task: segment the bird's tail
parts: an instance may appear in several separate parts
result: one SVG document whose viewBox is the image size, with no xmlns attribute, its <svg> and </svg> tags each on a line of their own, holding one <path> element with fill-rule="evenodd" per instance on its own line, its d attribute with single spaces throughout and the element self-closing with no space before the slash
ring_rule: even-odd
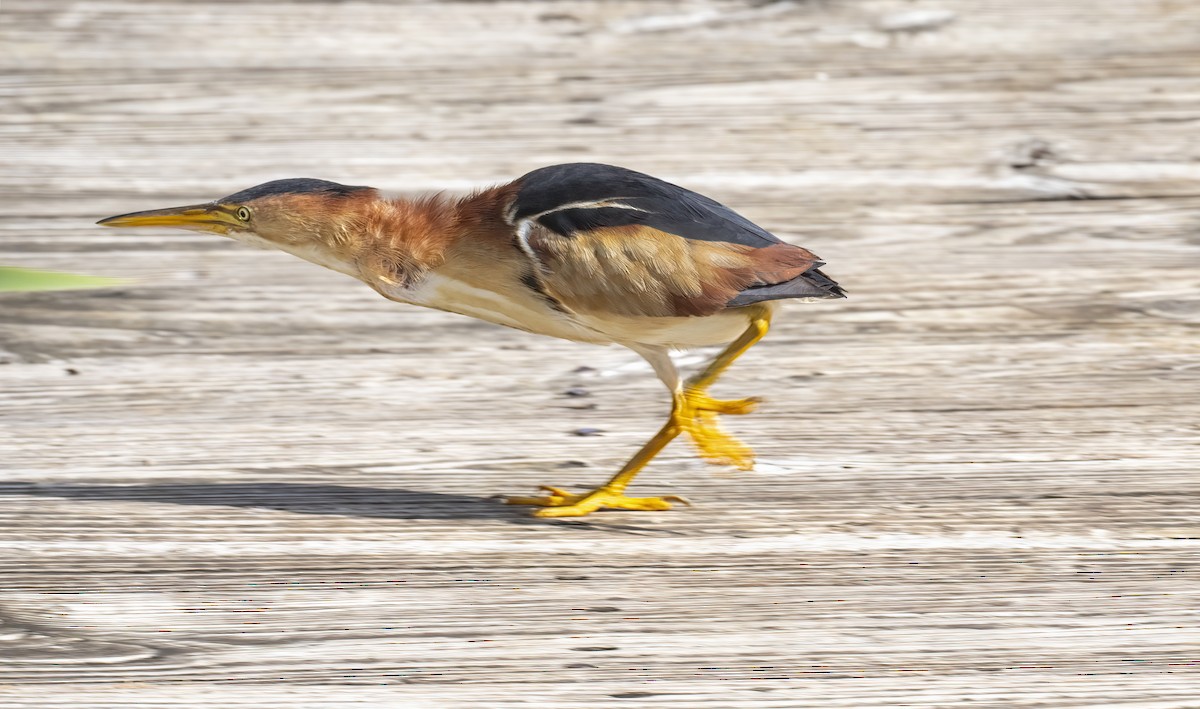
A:
<svg viewBox="0 0 1200 709">
<path fill-rule="evenodd" d="M 825 299 L 846 298 L 846 290 L 819 269 L 825 262 L 815 261 L 810 269 L 798 276 L 783 282 L 766 285 L 753 286 L 743 291 L 727 303 L 727 307 L 740 307 L 763 301 L 794 298 Z"/>
</svg>

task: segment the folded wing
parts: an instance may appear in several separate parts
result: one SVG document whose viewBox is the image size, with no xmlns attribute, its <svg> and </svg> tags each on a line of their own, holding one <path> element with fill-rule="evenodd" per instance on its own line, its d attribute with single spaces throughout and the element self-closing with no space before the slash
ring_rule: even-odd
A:
<svg viewBox="0 0 1200 709">
<path fill-rule="evenodd" d="M 518 190 L 509 211 L 521 247 L 536 265 L 529 284 L 568 310 L 634 316 L 704 316 L 726 309 L 781 298 L 844 298 L 844 290 L 818 269 L 824 263 L 806 249 L 788 244 L 716 201 L 642 173 L 607 165 L 579 163 L 540 168 L 517 181 Z"/>
</svg>

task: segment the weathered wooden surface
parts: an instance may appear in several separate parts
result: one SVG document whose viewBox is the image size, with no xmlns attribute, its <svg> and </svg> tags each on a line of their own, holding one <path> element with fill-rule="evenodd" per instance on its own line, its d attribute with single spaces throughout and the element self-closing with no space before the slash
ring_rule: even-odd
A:
<svg viewBox="0 0 1200 709">
<path fill-rule="evenodd" d="M 6 0 L 0 6 L 1 263 L 139 278 L 119 291 L 0 296 L 0 706 L 573 706 L 792 707 L 805 706 L 1188 707 L 1200 696 L 1197 608 L 1200 267 L 1200 4 L 1023 0 L 731 3 L 686 2 L 334 3 L 57 2 Z M 315 176 L 400 190 L 463 189 L 568 159 L 618 162 L 700 188 L 824 256 L 852 299 L 794 307 L 718 389 L 770 395 L 762 413 L 730 422 L 762 455 L 759 471 L 739 475 L 702 465 L 677 444 L 639 480 L 639 489 L 690 495 L 696 508 L 661 514 L 605 513 L 581 522 L 536 522 L 485 498 L 546 483 L 582 486 L 600 481 L 661 422 L 665 393 L 632 353 L 565 343 L 385 302 L 354 282 L 299 261 L 192 234 L 106 232 L 90 223 L 112 213 L 211 198 L 271 177 Z"/>
</svg>

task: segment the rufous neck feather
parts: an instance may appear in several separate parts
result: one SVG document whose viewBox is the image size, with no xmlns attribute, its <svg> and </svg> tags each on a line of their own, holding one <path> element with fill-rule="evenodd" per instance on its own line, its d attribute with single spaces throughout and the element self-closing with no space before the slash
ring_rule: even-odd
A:
<svg viewBox="0 0 1200 709">
<path fill-rule="evenodd" d="M 390 287 L 411 282 L 425 272 L 441 265 L 447 249 L 462 232 L 456 203 L 435 196 L 416 199 L 381 199 L 374 190 L 347 197 L 303 196 L 263 206 L 262 214 L 253 234 L 247 234 L 243 240 L 277 248 L 317 264 L 357 277 L 371 285 L 384 284 Z"/>
</svg>

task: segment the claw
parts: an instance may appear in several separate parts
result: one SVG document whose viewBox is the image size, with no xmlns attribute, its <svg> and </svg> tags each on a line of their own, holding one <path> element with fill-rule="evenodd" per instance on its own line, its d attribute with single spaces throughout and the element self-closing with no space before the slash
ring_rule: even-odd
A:
<svg viewBox="0 0 1200 709">
<path fill-rule="evenodd" d="M 745 414 L 750 412 L 762 401 L 756 397 L 733 400 L 719 400 L 711 398 L 702 389 L 686 387 L 677 396 L 670 420 L 609 483 L 590 492 L 575 494 L 558 487 L 546 485 L 538 486 L 543 495 L 503 497 L 505 504 L 535 506 L 534 516 L 549 518 L 583 516 L 602 509 L 635 510 L 669 510 L 673 503 L 691 506 L 691 501 L 677 495 L 637 498 L 627 497 L 622 493 L 633 477 L 663 446 L 682 433 L 686 433 L 703 457 L 711 462 L 735 466 L 743 470 L 752 469 L 754 462 L 753 451 L 745 444 L 722 431 L 717 422 L 718 414 Z"/>
<path fill-rule="evenodd" d="M 752 397 L 735 400 L 721 400 L 713 399 L 705 395 L 696 396 L 693 405 L 696 410 L 731 415 L 744 415 L 753 412 L 763 400 L 759 397 Z"/>
<path fill-rule="evenodd" d="M 723 431 L 717 421 L 717 414 L 745 414 L 753 411 L 762 400 L 757 397 L 735 400 L 719 400 L 709 397 L 705 391 L 694 389 L 685 389 L 682 404 L 679 408 L 679 425 L 692 441 L 701 457 L 715 464 L 730 465 L 742 470 L 751 470 L 754 464 L 753 449 Z"/>
<path fill-rule="evenodd" d="M 564 497 L 569 497 L 573 495 L 561 488 L 547 485 L 539 485 L 538 489 L 549 493 L 553 496 Z"/>
<path fill-rule="evenodd" d="M 653 510 L 657 511 L 671 509 L 674 502 L 691 507 L 691 502 L 684 497 L 673 495 L 658 497 L 632 498 L 604 487 L 586 493 L 572 494 L 553 486 L 539 486 L 551 495 L 536 497 L 504 497 L 505 504 L 531 505 L 543 508 L 533 512 L 534 516 L 549 518 L 583 516 L 602 509 L 637 510 L 642 511 Z"/>
</svg>

